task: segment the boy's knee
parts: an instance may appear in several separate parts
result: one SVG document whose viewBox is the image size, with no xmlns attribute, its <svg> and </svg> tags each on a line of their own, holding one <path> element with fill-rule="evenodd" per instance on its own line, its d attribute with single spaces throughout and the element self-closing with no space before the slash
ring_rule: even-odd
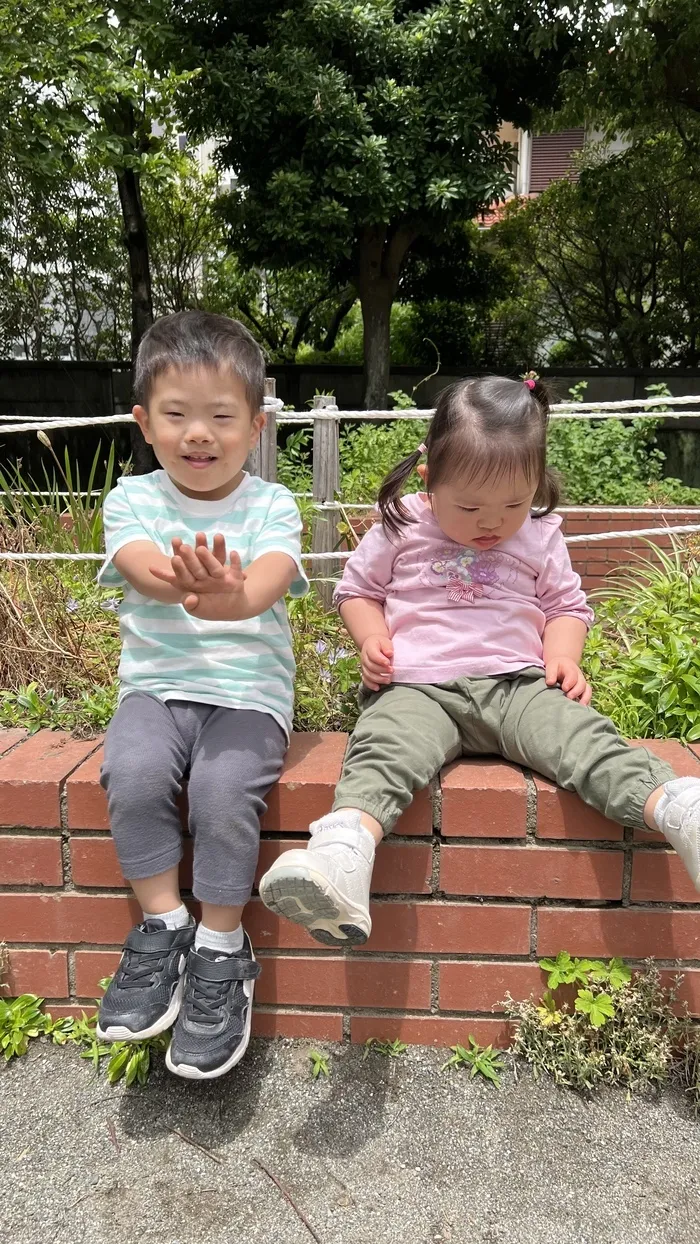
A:
<svg viewBox="0 0 700 1244">
<path fill-rule="evenodd" d="M 141 809 L 173 800 L 180 794 L 181 782 L 169 766 L 145 750 L 106 756 L 101 770 L 100 783 L 107 793 L 110 809 L 116 801 L 121 807 L 133 805 Z"/>
</svg>

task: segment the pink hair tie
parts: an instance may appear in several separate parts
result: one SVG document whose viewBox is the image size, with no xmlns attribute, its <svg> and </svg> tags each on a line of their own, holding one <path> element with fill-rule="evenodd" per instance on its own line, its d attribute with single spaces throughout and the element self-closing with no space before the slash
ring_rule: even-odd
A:
<svg viewBox="0 0 700 1244">
<path fill-rule="evenodd" d="M 531 378 L 525 378 L 524 383 L 530 390 L 534 390 L 536 386 L 535 380 Z"/>
<path fill-rule="evenodd" d="M 425 443 L 421 443 L 418 447 L 418 452 L 422 455 L 426 454 L 427 452 L 427 447 Z"/>
</svg>

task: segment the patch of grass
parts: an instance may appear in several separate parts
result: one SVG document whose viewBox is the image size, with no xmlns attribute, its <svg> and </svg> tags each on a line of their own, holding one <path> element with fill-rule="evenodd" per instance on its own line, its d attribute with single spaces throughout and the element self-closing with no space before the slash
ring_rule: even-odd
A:
<svg viewBox="0 0 700 1244">
<path fill-rule="evenodd" d="M 603 961 L 574 958 L 564 951 L 555 958 L 542 960 L 540 965 L 548 974 L 548 988 L 539 1001 L 506 999 L 507 1012 L 517 1025 L 513 1050 L 530 1064 L 536 1078 L 546 1072 L 557 1084 L 587 1093 L 603 1085 L 620 1085 L 630 1092 L 656 1087 L 671 1082 L 681 1084 L 697 1111 L 700 1106 L 700 1036 L 685 1007 L 678 1011 L 678 991 L 682 976 L 677 976 L 670 988 L 663 985 L 658 969 L 650 961 L 640 973 L 634 973 L 618 959 Z"/>
<path fill-rule="evenodd" d="M 495 1051 L 492 1045 L 485 1047 L 480 1046 L 473 1037 L 469 1035 L 469 1049 L 458 1044 L 450 1047 L 452 1055 L 443 1065 L 442 1070 L 451 1069 L 470 1068 L 470 1079 L 479 1075 L 493 1083 L 496 1087 L 500 1087 L 501 1080 L 500 1073 L 504 1068 L 499 1051 Z"/>
<path fill-rule="evenodd" d="M 363 1060 L 367 1058 L 371 1052 L 375 1052 L 385 1057 L 392 1058 L 397 1058 L 406 1052 L 408 1046 L 397 1038 L 392 1040 L 383 1040 L 371 1037 L 365 1042 L 365 1047 L 363 1056 Z"/>
<path fill-rule="evenodd" d="M 328 1057 L 317 1050 L 313 1049 L 308 1052 L 308 1057 L 311 1062 L 311 1074 L 314 1079 L 318 1079 L 321 1074 L 328 1079 L 330 1072 Z"/>
</svg>

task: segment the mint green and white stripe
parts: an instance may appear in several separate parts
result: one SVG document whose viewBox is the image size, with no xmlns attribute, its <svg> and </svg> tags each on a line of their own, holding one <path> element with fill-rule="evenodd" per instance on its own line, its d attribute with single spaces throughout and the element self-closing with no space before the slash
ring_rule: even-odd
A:
<svg viewBox="0 0 700 1244">
<path fill-rule="evenodd" d="M 210 544 L 215 533 L 223 533 L 228 551 L 237 551 L 244 568 L 267 552 L 285 552 L 295 561 L 298 570 L 289 592 L 296 597 L 304 595 L 309 585 L 301 565 L 301 519 L 294 498 L 286 488 L 246 474 L 236 491 L 223 500 L 212 502 L 192 499 L 179 492 L 163 470 L 144 475 L 122 477 L 105 501 L 104 519 L 107 559 L 98 577 L 101 585 L 122 587 L 125 595 L 119 611 L 122 651 L 119 669 L 120 701 L 131 692 L 144 691 L 164 700 L 185 700 L 226 707 L 258 710 L 270 714 L 290 734 L 295 666 L 285 603 L 281 600 L 259 617 L 239 622 L 208 622 L 191 617 L 181 605 L 165 605 L 141 595 L 122 579 L 113 562 L 116 552 L 135 540 L 151 540 L 163 553 L 170 554 L 173 537 L 193 545 L 196 532 L 204 531 Z"/>
</svg>

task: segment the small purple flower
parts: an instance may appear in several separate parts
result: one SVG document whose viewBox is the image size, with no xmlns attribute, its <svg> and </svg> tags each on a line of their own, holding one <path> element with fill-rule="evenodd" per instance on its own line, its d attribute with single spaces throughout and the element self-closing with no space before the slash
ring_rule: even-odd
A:
<svg viewBox="0 0 700 1244">
<path fill-rule="evenodd" d="M 108 598 L 102 602 L 100 607 L 103 611 L 115 613 L 119 612 L 120 601 L 119 598 Z"/>
<path fill-rule="evenodd" d="M 66 612 L 73 614 L 79 612 L 81 606 L 79 601 L 73 598 L 68 600 L 66 607 Z"/>
<path fill-rule="evenodd" d="M 318 640 L 315 644 L 315 650 L 317 654 L 321 655 L 326 652 L 327 648 L 326 642 L 322 640 Z"/>
<path fill-rule="evenodd" d="M 351 655 L 350 651 L 341 647 L 337 649 L 331 654 L 329 654 L 329 664 L 334 665 L 339 661 Z"/>
</svg>

